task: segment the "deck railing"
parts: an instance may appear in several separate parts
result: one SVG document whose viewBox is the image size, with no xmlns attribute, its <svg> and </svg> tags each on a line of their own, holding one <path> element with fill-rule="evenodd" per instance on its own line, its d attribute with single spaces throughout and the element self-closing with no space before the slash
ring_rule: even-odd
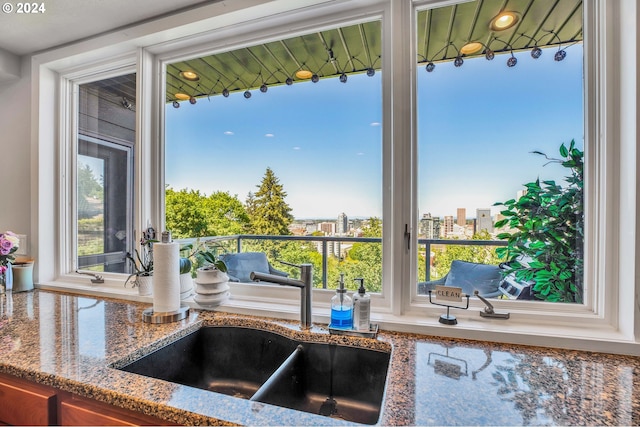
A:
<svg viewBox="0 0 640 427">
<path fill-rule="evenodd" d="M 329 253 L 328 248 L 330 243 L 381 243 L 383 239 L 374 237 L 319 236 L 301 236 L 249 235 L 235 235 L 221 236 L 201 238 L 200 240 L 215 243 L 222 245 L 226 242 L 230 242 L 235 241 L 235 249 L 238 253 L 243 251 L 243 241 L 254 241 L 258 240 L 263 241 L 290 241 L 321 242 L 321 247 L 320 252 L 322 256 L 322 287 L 327 289 L 327 278 Z M 433 245 L 488 246 L 506 246 L 506 242 L 499 240 L 468 240 L 446 239 L 428 239 L 422 238 L 418 240 L 418 246 L 424 246 L 425 254 L 425 274 L 424 281 L 429 281 L 431 278 L 431 272 L 430 253 Z M 195 242 L 196 239 L 181 239 L 182 242 Z"/>
</svg>

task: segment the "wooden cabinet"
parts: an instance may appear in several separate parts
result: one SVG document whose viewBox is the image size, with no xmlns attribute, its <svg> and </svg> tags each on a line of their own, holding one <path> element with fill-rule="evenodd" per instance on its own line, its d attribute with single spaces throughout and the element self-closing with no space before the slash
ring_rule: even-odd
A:
<svg viewBox="0 0 640 427">
<path fill-rule="evenodd" d="M 0 425 L 27 425 L 36 426 L 40 425 L 99 426 L 107 425 L 120 426 L 145 425 L 177 425 L 164 420 L 79 396 L 50 387 L 8 375 L 0 373 Z"/>
<path fill-rule="evenodd" d="M 112 406 L 104 403 L 81 397 L 68 393 L 61 392 L 59 396 L 59 407 L 58 409 L 60 425 L 67 426 L 102 426 L 106 425 L 117 426 L 150 425 L 176 425 L 154 417 L 128 410 Z"/>
<path fill-rule="evenodd" d="M 5 423 L 11 425 L 52 425 L 56 424 L 56 389 L 3 374 L 0 374 L 0 423 Z"/>
</svg>

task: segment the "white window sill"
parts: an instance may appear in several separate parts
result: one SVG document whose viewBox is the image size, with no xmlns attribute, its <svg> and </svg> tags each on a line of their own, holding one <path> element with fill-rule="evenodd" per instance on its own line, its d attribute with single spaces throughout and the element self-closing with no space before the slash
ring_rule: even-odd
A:
<svg viewBox="0 0 640 427">
<path fill-rule="evenodd" d="M 439 316 L 447 312 L 445 307 L 425 307 L 422 313 L 413 312 L 399 316 L 374 310 L 371 321 L 378 324 L 381 330 L 483 341 L 621 354 L 640 355 L 640 343 L 630 339 L 611 326 L 601 323 L 581 321 L 580 316 L 572 317 L 574 325 L 565 323 L 561 325 L 548 322 L 541 317 L 533 323 L 530 315 L 519 313 L 512 313 L 510 319 L 492 319 L 480 317 L 478 307 L 471 307 L 467 310 L 451 309 L 451 313 L 459 320 L 457 325 L 444 325 L 439 322 Z M 232 291 L 232 298 L 218 307 L 214 311 L 293 320 L 299 320 L 300 315 L 299 301 L 274 298 L 252 298 L 236 293 Z M 39 284 L 37 289 L 59 291 L 97 297 L 105 297 L 153 304 L 152 296 L 140 296 L 135 289 L 115 286 L 111 282 L 104 285 L 91 285 L 84 277 L 82 282 L 70 281 Z M 329 323 L 329 306 L 328 301 L 314 301 L 313 322 L 321 325 Z M 201 309 L 190 296 L 181 302 L 193 308 Z M 298 291 L 292 288 L 296 295 Z"/>
</svg>

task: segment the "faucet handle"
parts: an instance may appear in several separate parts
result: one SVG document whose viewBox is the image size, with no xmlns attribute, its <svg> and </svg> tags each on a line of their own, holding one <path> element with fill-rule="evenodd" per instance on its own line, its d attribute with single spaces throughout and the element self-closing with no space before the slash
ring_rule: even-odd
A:
<svg viewBox="0 0 640 427">
<path fill-rule="evenodd" d="M 276 259 L 276 261 L 285 265 L 291 266 L 300 269 L 300 273 L 302 278 L 306 275 L 311 274 L 312 269 L 313 265 L 309 263 L 297 264 L 292 263 L 281 260 Z"/>
</svg>

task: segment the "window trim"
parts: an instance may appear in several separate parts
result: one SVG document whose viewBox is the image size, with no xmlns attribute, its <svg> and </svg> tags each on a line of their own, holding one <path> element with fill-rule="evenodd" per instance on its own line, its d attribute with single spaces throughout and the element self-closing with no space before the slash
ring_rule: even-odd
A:
<svg viewBox="0 0 640 427">
<path fill-rule="evenodd" d="M 585 83 L 586 123 L 585 146 L 592 152 L 585 157 L 587 167 L 585 201 L 585 278 L 593 278 L 599 284 L 588 301 L 591 312 L 570 310 L 561 315 L 546 307 L 538 306 L 539 312 L 530 311 L 525 315 L 526 303 L 519 306 L 524 313 L 513 311 L 510 323 L 477 322 L 477 307 L 458 316 L 462 320 L 456 328 L 443 328 L 431 319 L 434 313 L 414 298 L 408 288 L 414 281 L 411 257 L 404 251 L 402 239 L 396 239 L 388 246 L 393 269 L 386 274 L 404 286 L 395 286 L 390 294 L 390 311 L 373 313 L 387 329 L 463 337 L 618 352 L 638 353 L 640 332 L 640 310 L 635 303 L 635 295 L 640 286 L 636 271 L 640 243 L 635 240 L 640 220 L 636 216 L 639 205 L 637 197 L 638 175 L 637 124 L 637 55 L 638 7 L 633 0 L 610 2 L 603 0 L 585 0 Z M 157 101 L 158 87 L 147 78 L 156 71 L 153 65 L 154 55 L 166 48 L 184 45 L 187 25 L 168 43 L 154 44 L 154 40 L 171 37 L 172 24 L 142 23 L 133 37 L 114 45 L 110 34 L 32 57 L 32 163 L 35 175 L 32 187 L 34 254 L 38 260 L 36 274 L 40 288 L 73 289 L 82 293 L 118 291 L 117 295 L 135 299 L 131 292 L 122 292 L 122 282 L 114 279 L 111 291 L 82 286 L 88 279 L 66 274 L 69 231 L 63 220 L 68 199 L 68 179 L 63 172 L 69 166 L 64 154 L 68 147 L 68 81 L 104 69 L 112 69 L 122 56 L 114 58 L 114 50 L 131 59 L 133 45 L 148 47 L 136 49 L 139 76 L 145 75 L 144 88 L 140 85 L 142 103 Z M 210 22 L 218 22 L 217 35 L 236 34 L 240 25 L 252 26 L 259 35 L 266 27 L 287 24 L 301 31 L 317 18 L 356 16 L 370 3 L 354 0 L 332 4 L 309 0 L 302 9 L 243 24 L 237 15 L 230 24 L 214 14 L 225 14 L 212 6 Z M 427 5 L 444 5 L 451 1 L 396 1 L 380 0 L 373 5 L 384 10 L 383 29 L 384 60 L 408 55 L 406 49 L 393 53 L 402 41 L 388 37 L 389 27 L 404 22 L 393 13 Z M 408 139 L 397 127 L 391 132 L 390 124 L 403 123 L 400 114 L 388 115 L 392 68 L 386 68 L 383 80 L 383 135 L 397 145 Z M 157 113 L 139 112 L 139 130 L 148 145 L 157 136 Z M 417 224 L 416 211 L 393 207 L 389 216 L 394 233 L 406 224 Z M 402 206 L 409 206 L 415 188 L 401 185 L 404 179 L 393 179 L 394 202 L 398 199 Z M 150 212 L 160 204 L 147 192 L 137 212 Z M 202 39 L 202 22 L 193 25 L 191 44 Z M 554 336 L 544 337 L 545 324 Z M 264 5 L 245 15 L 253 17 Z M 239 305 L 237 310 L 256 313 Z M 402 146 L 401 154 L 413 148 Z M 415 104 L 409 97 L 403 102 Z M 156 178 L 158 171 L 148 170 Z M 531 321 L 542 323 L 532 327 Z M 415 141 L 415 133 L 408 140 Z"/>
<path fill-rule="evenodd" d="M 331 10 L 322 16 L 317 13 L 312 14 L 306 19 L 307 12 L 302 13 L 303 19 L 294 19 L 297 25 L 295 31 L 277 21 L 280 17 L 275 18 L 273 22 L 262 23 L 258 30 L 252 22 L 240 24 L 234 27 L 232 32 L 224 29 L 196 38 L 197 42 L 190 49 L 182 43 L 177 50 L 172 42 L 162 46 L 155 46 L 151 49 L 154 53 L 154 66 L 157 70 L 158 82 L 154 87 L 159 88 L 162 94 L 166 86 L 166 67 L 170 63 L 233 50 L 276 40 L 280 40 L 323 30 L 369 21 L 380 20 L 382 25 L 383 52 L 391 50 L 385 42 L 385 30 L 391 27 L 388 21 L 389 14 L 388 7 L 383 1 L 345 12 L 337 13 Z M 392 233 L 383 233 L 383 293 L 372 295 L 372 307 L 379 312 L 400 312 L 391 307 L 392 301 L 400 301 L 391 289 L 394 253 L 392 245 Z M 384 72 L 382 76 L 382 96 L 383 134 L 382 139 L 383 161 L 383 177 L 382 188 L 388 188 L 391 184 L 391 170 L 390 139 L 389 114 L 384 112 L 391 110 L 390 95 L 384 91 L 392 79 Z M 163 104 L 157 103 L 159 107 L 155 115 L 156 121 L 153 128 L 159 129 L 157 149 L 153 151 L 154 162 L 162 171 L 158 177 L 161 194 L 157 196 L 160 203 L 161 218 L 157 222 L 164 225 L 164 179 L 165 109 Z M 231 295 L 239 296 L 248 301 L 253 301 L 257 304 L 263 301 L 275 300 L 274 293 L 282 296 L 291 294 L 289 292 L 254 284 L 235 285 L 231 283 Z M 333 290 L 314 289 L 313 294 L 314 307 L 328 307 Z M 383 193 L 383 218 L 390 217 L 393 194 Z M 382 68 L 389 67 L 392 60 L 382 55 Z M 285 303 L 298 303 L 299 299 L 296 293 L 293 300 L 289 299 Z"/>
</svg>

